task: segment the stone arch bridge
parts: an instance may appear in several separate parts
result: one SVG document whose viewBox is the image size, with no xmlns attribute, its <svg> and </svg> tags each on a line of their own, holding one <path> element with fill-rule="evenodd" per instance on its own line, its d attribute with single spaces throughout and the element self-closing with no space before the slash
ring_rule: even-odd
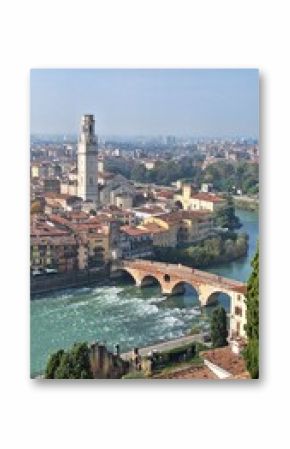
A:
<svg viewBox="0 0 290 449">
<path fill-rule="evenodd" d="M 124 260 L 116 262 L 112 268 L 112 275 L 120 270 L 128 272 L 133 278 L 137 286 L 142 287 L 152 284 L 157 281 L 160 285 L 162 294 L 167 295 L 182 293 L 186 284 L 192 286 L 197 292 L 201 306 L 206 306 L 215 301 L 217 294 L 223 293 L 229 296 L 231 301 L 230 316 L 230 336 L 234 337 L 238 336 L 245 337 L 246 311 L 245 295 L 247 287 L 245 283 L 222 277 L 217 275 L 178 264 L 171 264 L 155 262 L 148 260 L 136 259 L 134 260 Z"/>
</svg>

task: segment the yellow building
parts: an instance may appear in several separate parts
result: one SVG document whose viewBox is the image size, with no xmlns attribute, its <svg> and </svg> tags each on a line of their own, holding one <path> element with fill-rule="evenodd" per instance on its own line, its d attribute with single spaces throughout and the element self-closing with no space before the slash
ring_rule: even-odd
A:
<svg viewBox="0 0 290 449">
<path fill-rule="evenodd" d="M 91 268 L 95 266 L 101 265 L 107 262 L 111 259 L 110 242 L 110 233 L 108 225 L 103 225 L 92 223 L 79 223 L 72 226 L 73 230 L 79 237 L 81 244 L 79 245 L 78 254 L 80 269 L 83 269 L 87 267 Z"/>
<path fill-rule="evenodd" d="M 210 212 L 202 211 L 180 211 L 176 212 L 173 212 L 156 216 L 152 216 L 145 219 L 142 227 L 148 229 L 151 227 L 154 238 L 153 239 L 153 245 L 158 246 L 176 247 L 180 243 L 189 243 L 195 240 L 207 237 L 211 231 L 213 224 L 212 214 Z"/>
<path fill-rule="evenodd" d="M 226 206 L 226 200 L 219 196 L 212 193 L 200 192 L 193 193 L 191 184 L 186 183 L 182 185 L 182 192 L 174 195 L 174 200 L 176 205 L 185 210 L 207 210 L 211 212 L 214 212 Z"/>
<path fill-rule="evenodd" d="M 160 239 L 160 246 L 176 247 L 177 243 L 177 235 L 180 224 L 180 216 L 179 212 L 170 213 L 154 216 L 147 217 L 144 221 L 144 225 L 150 224 L 154 224 L 165 230 L 166 232 L 158 237 L 156 237 L 159 242 Z"/>
</svg>

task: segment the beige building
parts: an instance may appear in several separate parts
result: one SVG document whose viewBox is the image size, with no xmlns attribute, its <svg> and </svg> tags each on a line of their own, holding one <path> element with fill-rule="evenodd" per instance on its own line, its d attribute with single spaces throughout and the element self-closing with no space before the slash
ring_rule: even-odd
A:
<svg viewBox="0 0 290 449">
<path fill-rule="evenodd" d="M 105 185 L 101 186 L 99 190 L 99 194 L 100 204 L 106 206 L 110 205 L 114 205 L 119 207 L 123 204 L 122 208 L 131 208 L 136 192 L 135 188 L 132 182 L 128 181 L 126 178 L 121 175 L 115 175 L 114 177 L 106 182 Z M 126 203 L 128 206 L 124 207 Z"/>
<path fill-rule="evenodd" d="M 120 193 L 115 196 L 115 204 L 118 208 L 125 209 L 131 209 L 133 205 L 133 196 L 127 193 Z"/>
<path fill-rule="evenodd" d="M 138 226 L 137 227 L 146 231 L 152 236 L 152 240 L 153 246 L 165 247 L 168 246 L 168 242 L 170 241 L 170 232 L 165 228 L 155 223 L 148 223 L 146 224 L 142 224 Z"/>
<path fill-rule="evenodd" d="M 65 182 L 61 182 L 60 187 L 60 193 L 63 194 L 73 196 L 77 196 L 77 190 L 78 192 L 77 185 L 77 181 L 69 181 L 71 180 Z"/>
<path fill-rule="evenodd" d="M 154 216 L 149 217 L 144 220 L 145 225 L 149 224 L 153 224 L 157 225 L 165 231 L 165 233 L 160 235 L 160 246 L 171 247 L 176 247 L 177 243 L 177 236 L 180 224 L 180 216 L 178 212 L 176 213 L 171 213 Z M 155 239 L 155 246 L 156 244 L 156 237 Z M 159 240 L 157 237 L 157 243 Z"/>
</svg>

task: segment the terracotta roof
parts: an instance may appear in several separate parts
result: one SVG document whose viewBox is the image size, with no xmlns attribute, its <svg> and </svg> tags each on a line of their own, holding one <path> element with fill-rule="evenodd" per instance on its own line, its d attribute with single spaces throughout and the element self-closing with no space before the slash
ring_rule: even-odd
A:
<svg viewBox="0 0 290 449">
<path fill-rule="evenodd" d="M 131 236 L 136 236 L 149 235 L 150 233 L 149 231 L 135 227 L 126 225 L 124 227 L 123 225 L 120 229 L 122 232 L 127 234 Z"/>
<path fill-rule="evenodd" d="M 149 223 L 141 225 L 138 226 L 139 230 L 141 228 L 145 230 L 149 230 L 147 231 L 151 233 L 151 234 L 155 234 L 166 233 L 167 231 L 167 230 L 158 225 L 154 223 Z"/>
<path fill-rule="evenodd" d="M 164 214 L 157 215 L 156 217 L 169 224 L 175 224 L 179 223 L 182 219 L 182 217 L 181 212 L 177 211 L 179 212 L 172 212 Z"/>
<path fill-rule="evenodd" d="M 218 203 L 226 200 L 214 194 L 202 192 L 198 192 L 191 195 L 191 198 L 196 199 L 198 199 L 202 201 L 206 201 L 216 203 Z"/>
<path fill-rule="evenodd" d="M 165 374 L 153 376 L 153 378 L 168 379 L 189 379 L 187 380 L 194 379 L 217 379 L 217 377 L 205 366 L 191 366 L 191 367 L 180 369 L 177 368 L 176 371 L 171 372 L 167 374 Z"/>
<path fill-rule="evenodd" d="M 243 375 L 246 371 L 246 367 L 244 358 L 240 355 L 234 354 L 229 346 L 224 347 L 202 352 L 199 354 L 205 359 L 209 361 L 227 371 L 233 375 Z"/>
<path fill-rule="evenodd" d="M 66 236 L 71 234 L 66 230 L 60 228 L 56 226 L 51 222 L 49 221 L 51 220 L 47 221 L 41 216 L 40 215 L 39 220 L 36 220 L 32 221 L 31 226 L 30 233 L 31 237 L 58 236 Z"/>
<path fill-rule="evenodd" d="M 168 199 L 172 199 L 174 195 L 174 193 L 169 191 L 159 191 L 161 192 L 156 192 L 156 196 L 157 198 L 159 197 Z"/>
<path fill-rule="evenodd" d="M 167 223 L 172 224 L 178 223 L 182 221 L 184 219 L 189 219 L 202 218 L 206 217 L 210 215 L 210 212 L 206 211 L 188 211 L 181 210 L 173 212 L 157 215 L 156 217 Z"/>
<path fill-rule="evenodd" d="M 32 245 L 42 245 L 59 246 L 68 245 L 73 246 L 77 245 L 77 243 L 74 237 L 69 235 L 66 235 L 61 237 L 53 236 L 31 236 L 31 240 L 30 243 Z"/>
<path fill-rule="evenodd" d="M 164 212 L 163 208 L 159 206 L 152 206 L 148 207 L 145 206 L 141 207 L 140 207 L 133 209 L 137 212 L 145 213 L 150 214 L 156 214 Z"/>
</svg>

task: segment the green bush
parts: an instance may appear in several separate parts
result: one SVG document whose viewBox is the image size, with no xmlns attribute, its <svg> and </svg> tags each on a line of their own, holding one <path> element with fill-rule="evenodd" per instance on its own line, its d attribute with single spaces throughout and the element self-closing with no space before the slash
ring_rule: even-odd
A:
<svg viewBox="0 0 290 449">
<path fill-rule="evenodd" d="M 49 357 L 45 371 L 45 378 L 54 379 L 89 379 L 93 378 L 90 365 L 89 350 L 87 343 L 75 343 L 72 348 L 66 351 L 60 350 L 53 354 Z"/>
</svg>

